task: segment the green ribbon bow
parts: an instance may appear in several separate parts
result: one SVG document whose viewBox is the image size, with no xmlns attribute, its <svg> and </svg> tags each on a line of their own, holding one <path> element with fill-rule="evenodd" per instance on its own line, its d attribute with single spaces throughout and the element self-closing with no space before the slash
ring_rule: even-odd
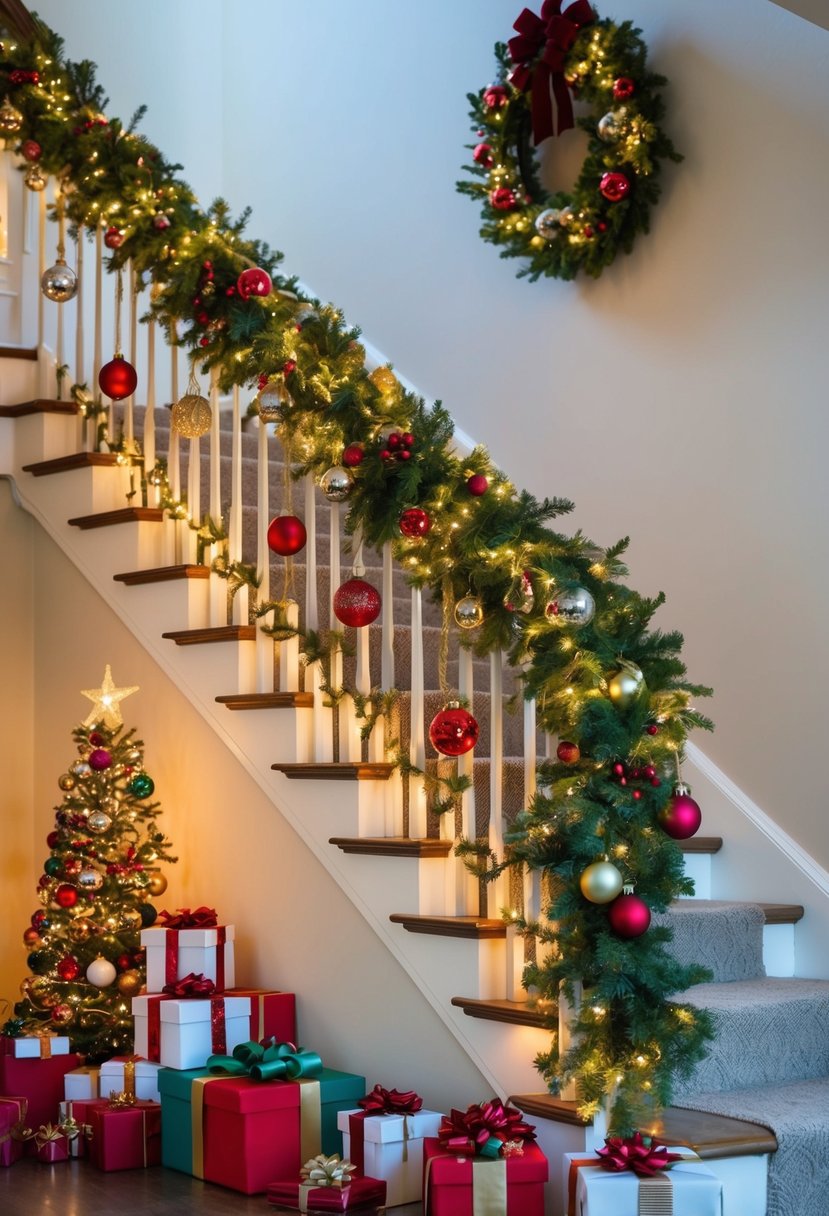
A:
<svg viewBox="0 0 829 1216">
<path fill-rule="evenodd" d="M 226 1073 L 231 1076 L 248 1076 L 255 1081 L 286 1080 L 317 1076 L 322 1070 L 322 1059 L 316 1052 L 297 1049 L 292 1043 L 278 1042 L 274 1037 L 261 1043 L 251 1041 L 237 1045 L 231 1055 L 210 1055 L 205 1066 L 213 1073 Z"/>
</svg>

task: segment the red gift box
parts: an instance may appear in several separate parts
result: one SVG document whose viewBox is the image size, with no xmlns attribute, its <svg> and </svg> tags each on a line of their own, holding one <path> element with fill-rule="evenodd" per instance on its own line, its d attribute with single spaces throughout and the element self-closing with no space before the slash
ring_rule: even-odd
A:
<svg viewBox="0 0 829 1216">
<path fill-rule="evenodd" d="M 425 1138 L 424 1143 L 424 1197 L 430 1216 L 474 1216 L 473 1191 L 505 1194 L 506 1203 L 502 1210 L 504 1216 L 544 1216 L 544 1186 L 548 1177 L 548 1161 L 536 1143 L 524 1142 L 522 1153 L 494 1159 L 479 1157 L 458 1156 L 446 1148 L 435 1138 Z"/>
<path fill-rule="evenodd" d="M 69 1156 L 69 1141 L 65 1135 L 61 1135 L 57 1138 L 36 1144 L 36 1157 L 39 1162 L 51 1164 L 68 1160 Z"/>
<path fill-rule="evenodd" d="M 211 1080 L 204 1090 L 204 1102 L 210 1113 L 204 1121 L 204 1179 L 247 1194 L 263 1192 L 274 1177 L 295 1173 L 301 1156 L 298 1085 L 273 1082 L 264 1083 L 242 1077 Z"/>
<path fill-rule="evenodd" d="M 0 1166 L 8 1167 L 21 1158 L 24 1151 L 24 1142 L 14 1134 L 14 1129 L 19 1125 L 25 1124 L 27 1111 L 27 1101 L 25 1097 L 0 1097 Z"/>
<path fill-rule="evenodd" d="M 0 1093 L 24 1096 L 28 1102 L 27 1124 L 34 1128 L 57 1121 L 59 1104 L 63 1097 L 65 1074 L 77 1068 L 81 1058 L 74 1053 L 43 1058 L 16 1058 L 13 1054 L 13 1040 L 0 1035 Z"/>
<path fill-rule="evenodd" d="M 90 1098 L 86 1099 L 68 1099 L 60 1102 L 60 1120 L 73 1119 L 79 1128 L 79 1134 L 70 1142 L 69 1151 L 71 1157 L 84 1157 L 88 1155 L 88 1144 L 91 1133 L 89 1110 L 94 1104 L 101 1101 L 97 1098 Z"/>
<path fill-rule="evenodd" d="M 298 1181 L 272 1182 L 267 1189 L 267 1198 L 270 1204 L 291 1210 L 313 1213 L 358 1211 L 366 1214 L 385 1204 L 386 1196 L 386 1181 L 367 1177 L 353 1177 L 348 1186 L 341 1188 L 333 1186 L 319 1187 L 307 1187 Z M 300 1206 L 303 1199 L 306 1206 Z"/>
<path fill-rule="evenodd" d="M 161 1159 L 161 1107 L 157 1102 L 137 1101 L 131 1106 L 112 1107 L 106 1099 L 87 1103 L 88 1120 L 91 1127 L 89 1154 L 94 1164 L 100 1169 L 106 1172 L 158 1165 Z"/>
<path fill-rule="evenodd" d="M 251 1005 L 250 1039 L 257 1042 L 273 1037 L 279 1042 L 297 1043 L 296 1027 L 295 994 L 285 992 L 250 989 L 235 987 L 226 991 L 225 995 L 250 997 Z"/>
</svg>

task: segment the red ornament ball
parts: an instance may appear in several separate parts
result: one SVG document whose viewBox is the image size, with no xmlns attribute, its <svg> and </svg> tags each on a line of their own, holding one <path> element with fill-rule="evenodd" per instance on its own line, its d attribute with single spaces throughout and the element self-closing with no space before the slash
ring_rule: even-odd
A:
<svg viewBox="0 0 829 1216">
<path fill-rule="evenodd" d="M 512 210 L 517 204 L 517 197 L 514 191 L 508 187 L 498 187 L 490 192 L 489 198 L 491 206 L 497 210 L 505 211 Z"/>
<path fill-rule="evenodd" d="M 561 741 L 558 745 L 556 752 L 558 760 L 567 765 L 571 765 L 576 764 L 579 760 L 581 755 L 579 746 L 575 743 L 567 741 Z"/>
<path fill-rule="evenodd" d="M 483 91 L 483 100 L 485 105 L 490 109 L 499 109 L 506 105 L 508 100 L 508 91 L 505 86 L 499 85 L 490 85 Z"/>
<path fill-rule="evenodd" d="M 60 836 L 59 831 L 54 830 L 47 835 L 46 842 L 48 848 L 53 849 L 57 846 Z"/>
<path fill-rule="evenodd" d="M 39 160 L 42 153 L 41 145 L 36 141 L 32 139 L 26 139 L 21 146 L 21 153 L 26 160 L 32 162 Z"/>
<path fill-rule="evenodd" d="M 294 372 L 297 366 L 296 361 L 292 359 L 288 359 L 283 363 L 282 368 L 283 375 L 287 376 Z"/>
<path fill-rule="evenodd" d="M 364 449 L 358 444 L 350 444 L 344 450 L 342 454 L 341 461 L 342 466 L 349 468 L 356 467 L 361 464 L 364 458 Z"/>
<path fill-rule="evenodd" d="M 67 956 L 58 961 L 56 968 L 57 973 L 60 978 L 65 981 L 70 982 L 74 981 L 80 973 L 80 966 L 77 960 L 72 956 Z"/>
<path fill-rule="evenodd" d="M 104 736 L 99 732 L 95 731 L 90 733 L 89 738 L 89 744 L 93 747 L 100 747 L 104 745 L 106 741 Z"/>
<path fill-rule="evenodd" d="M 364 627 L 376 620 L 380 613 L 382 603 L 380 593 L 371 584 L 360 578 L 355 577 L 348 580 L 339 587 L 333 596 L 333 611 L 338 620 L 347 626 Z"/>
<path fill-rule="evenodd" d="M 429 738 L 436 751 L 445 756 L 455 757 L 468 753 L 474 746 L 479 736 L 479 725 L 475 718 L 465 709 L 451 702 L 447 707 L 434 716 L 429 728 Z"/>
<path fill-rule="evenodd" d="M 104 235 L 104 243 L 108 249 L 118 249 L 122 244 L 125 238 L 121 230 L 115 226 L 109 226 Z"/>
<path fill-rule="evenodd" d="M 113 400 L 120 400 L 130 396 L 135 391 L 137 384 L 137 374 L 135 368 L 121 355 L 116 355 L 113 359 L 104 365 L 99 372 L 98 382 L 103 394 Z"/>
<path fill-rule="evenodd" d="M 690 797 L 690 790 L 685 785 L 677 785 L 665 806 L 658 814 L 657 819 L 663 830 L 674 840 L 683 840 L 692 837 L 698 830 L 701 824 L 702 812 L 696 801 Z"/>
<path fill-rule="evenodd" d="M 55 893 L 55 901 L 61 908 L 68 909 L 73 907 L 77 904 L 78 898 L 78 890 L 72 884 L 60 884 Z"/>
<path fill-rule="evenodd" d="M 49 928 L 51 923 L 45 910 L 39 908 L 31 915 L 31 924 L 37 931 L 44 931 Z"/>
<path fill-rule="evenodd" d="M 116 960 L 116 965 L 119 971 L 126 971 L 131 969 L 133 965 L 133 961 L 130 955 L 126 953 L 122 953 Z"/>
<path fill-rule="evenodd" d="M 399 522 L 400 531 L 405 537 L 413 539 L 425 536 L 431 528 L 431 521 L 427 512 L 420 507 L 411 507 L 402 512 Z"/>
<path fill-rule="evenodd" d="M 23 943 L 30 951 L 35 949 L 41 942 L 40 934 L 36 928 L 30 926 L 25 929 L 23 935 Z"/>
<path fill-rule="evenodd" d="M 241 272 L 238 278 L 236 286 L 239 294 L 243 300 L 248 300 L 251 296 L 260 297 L 268 297 L 272 291 L 272 280 L 267 272 L 257 267 L 251 267 Z"/>
<path fill-rule="evenodd" d="M 103 771 L 111 766 L 112 762 L 112 756 L 110 752 L 103 748 L 96 748 L 89 755 L 88 762 L 91 768 L 96 771 Z"/>
<path fill-rule="evenodd" d="M 646 733 L 651 736 L 655 736 L 659 734 L 659 727 L 656 723 L 651 723 L 646 726 Z"/>
<path fill-rule="evenodd" d="M 608 918 L 610 926 L 617 935 L 624 938 L 633 938 L 638 937 L 645 933 L 650 925 L 651 915 L 649 907 L 641 898 L 632 893 L 619 895 L 610 905 L 608 911 Z"/>
<path fill-rule="evenodd" d="M 625 100 L 630 98 L 635 92 L 636 87 L 634 81 L 628 77 L 620 77 L 614 81 L 612 90 L 614 99 L 619 100 Z"/>
<path fill-rule="evenodd" d="M 267 542 L 270 549 L 278 555 L 286 557 L 296 554 L 305 547 L 307 540 L 307 533 L 304 523 L 297 517 L 293 515 L 282 515 L 275 518 L 270 522 L 267 533 Z"/>
<path fill-rule="evenodd" d="M 629 194 L 631 187 L 630 181 L 626 175 L 618 172 L 607 172 L 602 175 L 599 186 L 600 193 L 609 201 L 613 203 L 620 202 Z"/>
<path fill-rule="evenodd" d="M 494 163 L 491 146 L 486 143 L 480 143 L 473 149 L 473 159 L 476 163 L 481 165 L 486 168 L 491 168 Z"/>
<path fill-rule="evenodd" d="M 489 484 L 488 479 L 482 474 L 474 474 L 467 479 L 467 489 L 472 496 L 481 496 L 487 491 Z"/>
<path fill-rule="evenodd" d="M 158 212 L 153 218 L 153 226 L 160 231 L 164 231 L 171 226 L 171 222 L 168 216 L 162 212 Z"/>
</svg>

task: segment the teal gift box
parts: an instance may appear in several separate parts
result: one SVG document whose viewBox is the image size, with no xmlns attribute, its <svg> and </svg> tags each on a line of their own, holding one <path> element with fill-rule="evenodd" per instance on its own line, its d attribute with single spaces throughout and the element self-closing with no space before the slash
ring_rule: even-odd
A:
<svg viewBox="0 0 829 1216">
<path fill-rule="evenodd" d="M 338 1111 L 352 1108 L 366 1092 L 365 1077 L 322 1067 L 313 1078 L 300 1081 L 256 1081 L 247 1076 L 227 1076 L 200 1069 L 185 1071 L 162 1069 L 158 1075 L 162 1109 L 162 1165 L 250 1194 L 264 1190 L 274 1178 L 298 1173 L 304 1161 L 320 1152 L 330 1155 L 342 1152 L 342 1138 L 337 1126 Z"/>
</svg>

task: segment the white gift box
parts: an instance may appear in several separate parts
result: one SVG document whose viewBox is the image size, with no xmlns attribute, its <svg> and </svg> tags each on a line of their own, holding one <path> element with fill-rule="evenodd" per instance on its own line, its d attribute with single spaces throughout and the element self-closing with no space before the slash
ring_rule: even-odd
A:
<svg viewBox="0 0 829 1216">
<path fill-rule="evenodd" d="M 214 1053 L 231 1054 L 235 1046 L 250 1039 L 250 997 L 218 996 L 211 998 L 173 999 L 148 995 L 133 997 L 132 1010 L 135 1021 L 135 1054 L 151 1059 L 156 1052 L 151 1047 L 150 1018 L 155 1015 L 150 1002 L 156 1002 L 160 1022 L 157 1059 L 153 1061 L 171 1069 L 184 1070 L 203 1067 L 208 1057 Z M 213 1022 L 214 1002 L 222 1001 L 224 1016 L 224 1044 L 215 1043 Z"/>
<path fill-rule="evenodd" d="M 588 1154 L 565 1154 L 564 1181 L 565 1192 L 564 1211 L 570 1216 L 638 1216 L 640 1179 L 630 1171 L 615 1173 L 588 1165 L 578 1169 L 574 1192 L 569 1186 L 570 1164 L 573 1160 L 583 1161 Z M 666 1181 L 655 1185 L 671 1187 L 673 1216 L 722 1216 L 722 1182 L 686 1147 L 668 1148 L 690 1159 L 675 1163 L 665 1174 Z M 574 1197 L 574 1206 L 569 1201 Z"/>
<path fill-rule="evenodd" d="M 387 1181 L 386 1206 L 391 1207 L 420 1201 L 423 1193 L 423 1138 L 437 1136 L 442 1116 L 439 1112 L 421 1110 L 413 1114 L 403 1115 L 389 1114 L 369 1115 L 361 1120 L 363 1128 L 363 1175 Z M 343 1135 L 343 1158 L 352 1160 L 352 1141 L 349 1116 L 364 1114 L 361 1108 L 339 1111 L 336 1124 Z"/>
<path fill-rule="evenodd" d="M 136 1099 L 160 1102 L 157 1077 L 162 1065 L 145 1059 L 134 1060 L 134 1085 Z M 107 1098 L 111 1092 L 121 1092 L 125 1090 L 124 1070 L 127 1059 L 123 1057 L 115 1057 L 100 1065 L 100 1095 Z"/>
<path fill-rule="evenodd" d="M 141 945 L 146 948 L 147 993 L 160 993 L 166 984 L 175 982 L 191 974 L 200 974 L 213 981 L 220 990 L 235 987 L 234 940 L 236 931 L 233 925 L 196 929 L 176 929 L 152 928 L 141 930 Z M 175 964 L 168 975 L 168 945 L 171 961 Z M 223 963 L 223 977 L 219 974 Z"/>
<path fill-rule="evenodd" d="M 76 1101 L 93 1100 L 99 1098 L 99 1078 L 100 1068 L 96 1066 L 85 1066 L 64 1074 L 64 1096 L 67 1101 Z"/>
<path fill-rule="evenodd" d="M 78 1113 L 73 1110 L 73 1099 L 67 1099 L 59 1103 L 59 1115 L 61 1122 L 69 1117 L 76 1119 L 80 1128 L 79 1134 L 68 1141 L 69 1156 L 75 1158 L 87 1156 L 87 1139 L 86 1126 L 81 1119 L 77 1118 Z"/>
<path fill-rule="evenodd" d="M 8 1039 L 7 1042 L 12 1043 L 12 1053 L 17 1059 L 30 1058 L 37 1058 L 69 1054 L 70 1048 L 69 1038 L 65 1036 L 43 1036 L 35 1035 Z"/>
</svg>

